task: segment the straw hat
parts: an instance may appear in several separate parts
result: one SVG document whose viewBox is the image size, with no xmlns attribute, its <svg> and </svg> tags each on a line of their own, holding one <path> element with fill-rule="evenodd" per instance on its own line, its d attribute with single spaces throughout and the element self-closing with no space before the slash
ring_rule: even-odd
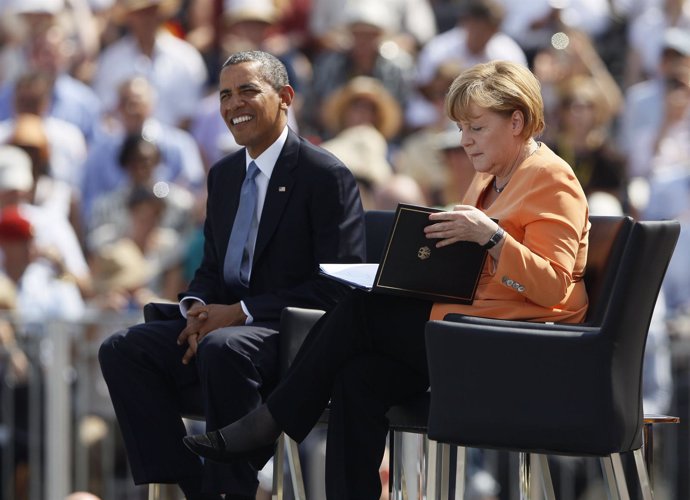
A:
<svg viewBox="0 0 690 500">
<path fill-rule="evenodd" d="M 157 6 L 159 15 L 163 19 L 168 19 L 177 13 L 181 5 L 181 0 L 116 0 L 113 8 L 112 15 L 113 19 L 116 23 L 120 23 L 124 22 L 126 15 L 135 11 Z"/>
<path fill-rule="evenodd" d="M 152 276 L 153 272 L 151 265 L 145 258 L 138 246 L 130 238 L 121 238 L 113 243 L 105 245 L 95 252 L 93 264 L 94 283 L 96 290 L 100 293 L 115 290 L 131 291 L 146 285 Z"/>
<path fill-rule="evenodd" d="M 322 110 L 322 119 L 325 126 L 331 133 L 336 134 L 344 128 L 343 119 L 345 115 L 345 110 L 357 99 L 366 99 L 375 104 L 377 119 L 374 125 L 387 140 L 393 137 L 398 133 L 402 124 L 402 111 L 400 106 L 394 98 L 381 82 L 375 78 L 363 76 L 357 76 L 338 89 L 334 91 L 327 97 Z"/>
<path fill-rule="evenodd" d="M 369 125 L 358 125 L 344 130 L 333 139 L 323 142 L 321 146 L 335 155 L 350 169 L 357 180 L 363 181 L 371 185 L 377 185 L 389 180 L 393 170 L 387 159 L 387 150 L 388 146 L 385 138 L 377 129 Z"/>
</svg>

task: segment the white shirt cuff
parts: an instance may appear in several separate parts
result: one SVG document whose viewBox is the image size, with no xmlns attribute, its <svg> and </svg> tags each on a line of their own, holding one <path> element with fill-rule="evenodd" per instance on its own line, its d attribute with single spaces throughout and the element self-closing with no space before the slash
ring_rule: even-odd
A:
<svg viewBox="0 0 690 500">
<path fill-rule="evenodd" d="M 194 302 L 198 302 L 204 305 L 206 305 L 205 301 L 197 297 L 189 296 L 184 298 L 179 302 L 179 306 L 181 314 L 186 320 L 188 310 L 191 308 Z"/>
<path fill-rule="evenodd" d="M 206 305 L 205 301 L 197 297 L 189 296 L 182 299 L 179 303 L 180 311 L 182 315 L 186 320 L 187 316 L 187 312 L 192 306 L 194 302 L 198 302 L 204 305 Z M 253 317 L 245 305 L 244 301 L 240 301 L 240 305 L 247 318 L 245 322 L 246 325 L 249 325 L 253 323 Z"/>
</svg>

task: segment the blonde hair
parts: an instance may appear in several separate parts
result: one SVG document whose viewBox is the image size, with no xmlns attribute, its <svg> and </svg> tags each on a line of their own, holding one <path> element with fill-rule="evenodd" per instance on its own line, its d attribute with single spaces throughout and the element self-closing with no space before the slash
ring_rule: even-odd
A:
<svg viewBox="0 0 690 500">
<path fill-rule="evenodd" d="M 508 61 L 492 61 L 476 65 L 462 72 L 451 84 L 445 102 L 445 112 L 450 119 L 457 122 L 471 120 L 470 109 L 472 104 L 509 117 L 514 111 L 520 111 L 525 119 L 522 135 L 525 140 L 538 135 L 544 130 L 545 125 L 543 105 L 540 83 L 527 67 Z"/>
</svg>

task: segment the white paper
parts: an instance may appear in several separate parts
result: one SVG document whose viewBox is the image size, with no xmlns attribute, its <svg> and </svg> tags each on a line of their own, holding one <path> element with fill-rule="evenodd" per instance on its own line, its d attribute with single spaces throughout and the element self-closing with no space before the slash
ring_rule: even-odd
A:
<svg viewBox="0 0 690 500">
<path fill-rule="evenodd" d="M 361 288 L 372 289 L 379 264 L 373 263 L 371 264 L 321 264 L 320 269 L 321 273 L 342 282 Z"/>
</svg>

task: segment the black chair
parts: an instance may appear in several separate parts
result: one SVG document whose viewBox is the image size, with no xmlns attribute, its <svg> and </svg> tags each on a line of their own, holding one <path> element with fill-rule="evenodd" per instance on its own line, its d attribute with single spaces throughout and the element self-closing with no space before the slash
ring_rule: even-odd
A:
<svg viewBox="0 0 690 500">
<path fill-rule="evenodd" d="M 289 307 L 284 310 L 281 316 L 280 327 L 281 331 L 279 353 L 280 373 L 284 374 L 289 367 L 304 339 L 313 325 L 324 312 L 320 310 Z M 299 457 L 297 444 L 283 434 L 279 439 L 274 457 L 273 496 L 274 500 L 281 500 L 284 495 L 284 461 L 286 456 L 295 500 L 305 500 L 306 496 Z M 384 248 L 395 215 L 394 211 L 371 210 L 365 213 L 366 256 L 367 262 L 378 262 Z M 179 317 L 179 305 L 171 303 L 149 303 L 143 307 L 144 322 Z M 154 484 L 149 489 L 149 500 L 158 500 L 160 493 L 160 485 Z M 183 415 L 189 419 L 203 421 L 203 415 Z M 327 422 L 327 411 L 321 421 Z M 426 412 L 423 419 L 426 420 Z"/>
<path fill-rule="evenodd" d="M 620 260 L 633 223 L 631 217 L 592 216 L 587 269 L 585 279 L 591 304 L 588 316 L 588 323 L 600 322 L 607 305 L 616 270 L 614 263 Z M 405 482 L 400 451 L 403 433 L 426 434 L 429 409 L 429 392 L 393 407 L 387 413 L 390 431 L 390 471 L 389 492 L 392 499 L 400 496 Z M 428 453 L 421 455 L 422 483 L 421 488 L 428 498 L 448 498 L 448 466 L 453 452 L 450 446 L 427 441 L 423 444 Z M 310 310 L 287 308 L 283 313 L 281 331 L 281 342 L 285 342 L 285 348 L 281 343 L 281 352 L 295 353 L 313 325 L 324 312 Z M 394 212 L 367 212 L 367 261 L 378 262 L 394 216 Z M 464 462 L 464 450 L 459 450 L 456 458 L 460 471 Z M 297 448 L 293 447 L 288 455 L 290 461 L 298 462 Z M 465 477 L 460 474 L 456 478 L 456 489 L 463 487 Z M 319 423 L 327 423 L 328 414 L 326 410 Z M 467 321 L 487 321 L 481 318 L 466 318 Z M 534 322 L 525 324 L 533 327 Z M 295 354 L 288 354 L 291 360 Z M 288 439 L 289 446 L 294 446 Z"/>
<path fill-rule="evenodd" d="M 677 221 L 634 222 L 621 257 L 600 268 L 603 280 L 591 285 L 589 271 L 586 280 L 593 306 L 584 325 L 543 324 L 472 318 L 450 315 L 443 321 L 430 321 L 425 328 L 431 388 L 428 434 L 430 439 L 459 446 L 519 451 L 524 466 L 536 455 L 543 469 L 547 497 L 554 497 L 545 454 L 600 457 L 612 498 L 629 498 L 619 453 L 633 451 L 644 499 L 651 500 L 652 493 L 641 449 L 643 444 L 642 365 L 647 333 L 659 290 L 680 231 Z M 520 493 L 529 494 L 529 476 L 524 474 Z"/>
</svg>

